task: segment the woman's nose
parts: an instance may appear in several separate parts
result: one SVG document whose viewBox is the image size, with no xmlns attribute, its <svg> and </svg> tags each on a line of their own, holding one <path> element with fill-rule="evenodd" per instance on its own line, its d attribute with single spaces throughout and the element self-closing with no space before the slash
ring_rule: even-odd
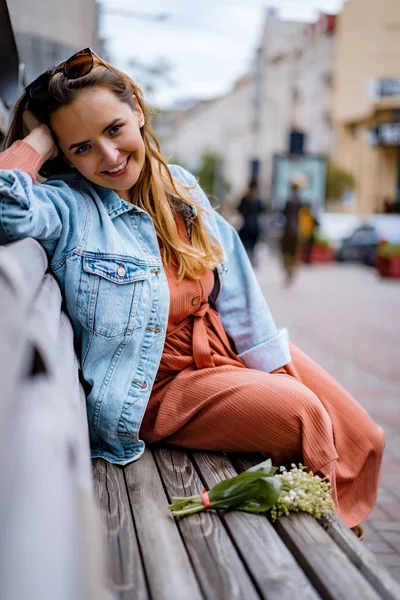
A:
<svg viewBox="0 0 400 600">
<path fill-rule="evenodd" d="M 112 168 L 117 166 L 119 155 L 119 150 L 112 144 L 103 144 L 100 151 L 101 153 L 101 159 L 103 164 L 108 168 Z"/>
</svg>

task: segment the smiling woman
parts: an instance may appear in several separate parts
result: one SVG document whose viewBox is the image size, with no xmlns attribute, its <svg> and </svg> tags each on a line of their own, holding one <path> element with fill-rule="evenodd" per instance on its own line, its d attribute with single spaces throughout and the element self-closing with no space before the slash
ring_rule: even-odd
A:
<svg viewBox="0 0 400 600">
<path fill-rule="evenodd" d="M 92 454 L 123 465 L 141 457 L 145 442 L 163 441 L 200 450 L 261 451 L 276 463 L 301 461 L 311 470 L 329 477 L 337 510 L 349 526 L 355 526 L 369 513 L 376 499 L 384 441 L 382 431 L 344 389 L 307 356 L 289 343 L 286 329 L 278 330 L 236 231 L 214 210 L 193 176 L 177 165 L 167 166 L 150 124 L 150 112 L 139 89 L 128 77 L 86 49 L 46 72 L 29 86 L 17 105 L 8 138 L 8 149 L 0 155 L 0 243 L 28 237 L 38 238 L 48 253 L 51 268 L 60 285 L 73 326 L 83 377 L 87 385 L 87 408 Z M 38 172 L 47 180 L 37 183 Z"/>
<path fill-rule="evenodd" d="M 131 190 L 138 180 L 145 161 L 145 146 L 140 130 L 144 123 L 144 115 L 138 104 L 136 107 L 134 97 L 131 105 L 121 101 L 107 88 L 95 88 L 82 91 L 72 104 L 61 108 L 50 116 L 50 126 L 56 137 L 59 147 L 67 161 L 77 169 L 85 177 L 93 183 L 113 188 L 126 201 L 131 201 Z"/>
</svg>

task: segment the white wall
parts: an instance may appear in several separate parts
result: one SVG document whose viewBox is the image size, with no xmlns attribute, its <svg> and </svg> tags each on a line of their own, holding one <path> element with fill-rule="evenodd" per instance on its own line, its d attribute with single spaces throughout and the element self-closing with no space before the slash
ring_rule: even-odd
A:
<svg viewBox="0 0 400 600">
<path fill-rule="evenodd" d="M 13 26 L 18 33 L 32 34 L 38 37 L 56 41 L 61 44 L 79 49 L 93 45 L 96 39 L 96 0 L 8 0 L 8 6 Z"/>
</svg>

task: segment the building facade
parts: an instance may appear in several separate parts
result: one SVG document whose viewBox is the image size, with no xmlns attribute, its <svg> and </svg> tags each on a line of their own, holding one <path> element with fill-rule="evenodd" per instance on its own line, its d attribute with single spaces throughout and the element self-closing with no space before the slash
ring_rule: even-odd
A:
<svg viewBox="0 0 400 600">
<path fill-rule="evenodd" d="M 400 2 L 396 0 L 349 0 L 344 6 L 338 20 L 335 71 L 334 116 L 337 127 L 336 161 L 353 174 L 356 184 L 353 202 L 348 210 L 365 215 L 375 212 L 381 212 L 400 200 Z"/>
<path fill-rule="evenodd" d="M 34 2 L 30 0 L 8 0 L 8 7 L 21 63 L 25 64 L 25 82 L 28 83 L 52 65 L 57 63 L 79 50 L 89 46 L 95 48 L 97 43 L 97 13 L 96 0 L 71 0 L 67 2 L 59 0 L 38 0 Z"/>
<path fill-rule="evenodd" d="M 304 150 L 308 152 L 331 154 L 334 146 L 334 129 L 332 123 L 332 77 L 335 21 L 333 17 L 324 15 L 314 24 L 282 20 L 269 10 L 266 17 L 261 43 L 257 49 L 251 70 L 235 84 L 231 92 L 220 98 L 196 104 L 189 109 L 172 113 L 168 119 L 168 127 L 161 127 L 162 146 L 165 152 L 195 171 L 199 166 L 202 154 L 208 150 L 216 150 L 224 159 L 224 176 L 231 186 L 230 200 L 235 201 L 241 195 L 251 179 L 258 178 L 261 197 L 265 200 L 270 199 L 274 155 L 288 150 L 289 133 L 293 130 L 304 132 L 305 143 Z"/>
</svg>

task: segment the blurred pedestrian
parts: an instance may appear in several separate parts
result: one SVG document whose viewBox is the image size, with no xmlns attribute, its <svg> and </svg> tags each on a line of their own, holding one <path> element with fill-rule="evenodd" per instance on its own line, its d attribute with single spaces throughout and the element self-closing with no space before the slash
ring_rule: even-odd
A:
<svg viewBox="0 0 400 600">
<path fill-rule="evenodd" d="M 285 218 L 284 224 L 281 237 L 281 248 L 282 262 L 286 278 L 286 283 L 290 284 L 293 280 L 297 263 L 297 255 L 299 244 L 299 215 L 303 204 L 300 198 L 300 190 L 302 186 L 300 178 L 295 177 L 291 180 L 290 189 L 290 194 L 287 200 L 284 208 L 282 212 Z"/>
<path fill-rule="evenodd" d="M 0 154 L 0 244 L 33 236 L 46 248 L 50 266 L 61 287 L 74 330 L 84 380 L 88 383 L 87 411 L 92 455 L 123 465 L 141 458 L 145 443 L 162 442 L 202 450 L 263 452 L 277 464 L 302 461 L 309 469 L 330 479 L 338 514 L 353 528 L 370 512 L 376 500 L 384 442 L 383 433 L 355 400 L 317 364 L 290 343 L 286 329 L 278 330 L 237 233 L 211 205 L 194 177 L 180 166 L 166 164 L 150 122 L 151 113 L 136 82 L 86 48 L 46 72 L 28 86 L 17 104 L 7 141 L 7 150 Z M 295 210 L 288 210 L 288 223 L 292 223 Z M 47 179 L 37 183 L 38 172 Z M 35 119 L 26 120 L 27 110 Z"/>
<path fill-rule="evenodd" d="M 299 214 L 298 229 L 299 239 L 301 247 L 301 253 L 302 261 L 307 264 L 311 264 L 312 260 L 312 251 L 315 240 L 315 232 L 318 222 L 313 213 L 311 206 L 305 203 L 300 209 Z"/>
<path fill-rule="evenodd" d="M 258 185 L 253 181 L 249 186 L 245 194 L 242 198 L 238 206 L 238 212 L 243 216 L 243 224 L 239 231 L 239 235 L 250 259 L 253 266 L 255 265 L 255 248 L 258 241 L 259 241 L 261 229 L 260 222 L 260 217 L 263 211 L 263 207 L 258 195 Z"/>
</svg>

